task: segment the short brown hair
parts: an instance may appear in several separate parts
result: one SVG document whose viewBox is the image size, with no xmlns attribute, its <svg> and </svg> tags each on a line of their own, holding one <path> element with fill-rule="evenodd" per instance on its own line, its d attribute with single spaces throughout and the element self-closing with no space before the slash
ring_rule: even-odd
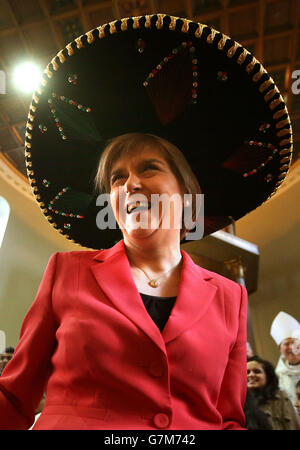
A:
<svg viewBox="0 0 300 450">
<path fill-rule="evenodd" d="M 195 220 L 196 214 L 196 208 L 195 195 L 201 193 L 201 189 L 197 179 L 181 151 L 175 146 L 163 138 L 151 134 L 135 133 L 128 133 L 112 139 L 104 150 L 101 156 L 95 180 L 95 186 L 97 191 L 101 193 L 109 193 L 111 189 L 110 180 L 111 171 L 114 164 L 124 153 L 128 153 L 133 149 L 144 148 L 147 146 L 152 146 L 161 151 L 177 179 L 182 188 L 184 193 L 188 194 L 192 194 L 193 201 L 192 212 L 193 220 Z M 188 230 L 183 227 L 180 234 L 182 239 Z"/>
</svg>

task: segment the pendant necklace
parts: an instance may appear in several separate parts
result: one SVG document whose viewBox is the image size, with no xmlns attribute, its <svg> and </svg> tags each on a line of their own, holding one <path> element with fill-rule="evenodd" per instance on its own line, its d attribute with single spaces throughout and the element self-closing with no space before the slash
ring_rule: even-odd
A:
<svg viewBox="0 0 300 450">
<path fill-rule="evenodd" d="M 159 279 L 166 274 L 171 271 L 174 267 L 172 267 L 168 270 L 158 277 L 157 278 L 153 278 L 149 277 L 147 273 L 142 269 L 136 266 L 135 267 L 140 270 L 145 274 L 148 279 L 149 280 L 148 285 L 153 288 L 158 288 L 156 287 L 160 286 L 160 281 Z"/>
</svg>

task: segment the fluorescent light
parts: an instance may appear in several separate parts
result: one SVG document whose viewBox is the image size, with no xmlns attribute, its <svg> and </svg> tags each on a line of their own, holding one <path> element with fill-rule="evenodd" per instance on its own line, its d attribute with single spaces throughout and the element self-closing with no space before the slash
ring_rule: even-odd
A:
<svg viewBox="0 0 300 450">
<path fill-rule="evenodd" d="M 28 93 L 33 93 L 38 86 L 39 82 L 41 78 L 41 70 L 34 64 L 30 62 L 25 62 L 16 67 L 14 71 L 13 76 L 14 82 L 17 88 L 22 91 Z"/>
</svg>

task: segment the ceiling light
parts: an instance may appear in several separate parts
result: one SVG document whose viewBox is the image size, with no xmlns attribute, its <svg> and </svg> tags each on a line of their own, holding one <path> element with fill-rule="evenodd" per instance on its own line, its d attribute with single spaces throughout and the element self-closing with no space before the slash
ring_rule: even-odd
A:
<svg viewBox="0 0 300 450">
<path fill-rule="evenodd" d="M 29 62 L 25 62 L 16 67 L 13 74 L 14 83 L 18 89 L 24 92 L 29 93 L 33 93 L 35 89 L 36 89 L 41 78 L 41 70 L 34 64 Z"/>
</svg>

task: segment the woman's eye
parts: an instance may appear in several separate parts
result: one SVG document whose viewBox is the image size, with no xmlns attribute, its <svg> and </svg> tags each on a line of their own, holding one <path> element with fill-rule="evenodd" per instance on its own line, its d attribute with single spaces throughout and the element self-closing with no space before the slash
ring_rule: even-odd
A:
<svg viewBox="0 0 300 450">
<path fill-rule="evenodd" d="M 153 165 L 154 164 L 150 164 L 144 167 L 144 171 L 150 170 L 154 170 L 158 169 L 157 166 Z"/>
</svg>

